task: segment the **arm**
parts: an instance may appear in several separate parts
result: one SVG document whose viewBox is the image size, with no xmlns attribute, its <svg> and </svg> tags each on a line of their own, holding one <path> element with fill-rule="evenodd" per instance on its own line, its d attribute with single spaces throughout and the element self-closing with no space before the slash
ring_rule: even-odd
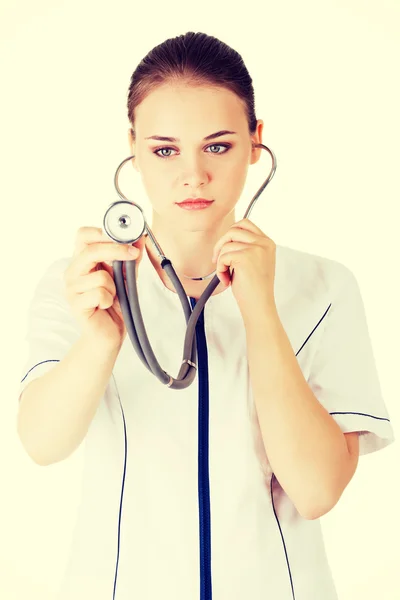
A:
<svg viewBox="0 0 400 600">
<path fill-rule="evenodd" d="M 245 320 L 248 352 L 249 369 L 253 393 L 265 449 L 273 471 L 279 482 L 303 517 L 309 519 L 319 518 L 335 505 L 354 474 L 358 461 L 358 432 L 345 436 L 338 425 L 316 398 L 305 379 L 276 310 L 271 309 L 254 314 Z"/>
<path fill-rule="evenodd" d="M 84 438 L 111 376 L 114 364 L 119 352 L 119 345 L 82 335 L 61 361 L 48 372 L 32 381 L 21 394 L 17 420 L 17 431 L 20 439 L 29 456 L 39 465 L 48 465 L 65 459 L 78 447 Z"/>
</svg>

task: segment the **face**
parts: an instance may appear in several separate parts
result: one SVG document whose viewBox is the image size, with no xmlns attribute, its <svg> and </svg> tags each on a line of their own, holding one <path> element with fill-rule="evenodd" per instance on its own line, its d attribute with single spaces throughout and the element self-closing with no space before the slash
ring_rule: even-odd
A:
<svg viewBox="0 0 400 600">
<path fill-rule="evenodd" d="M 243 189 L 249 165 L 259 160 L 261 149 L 252 149 L 252 143 L 261 143 L 262 121 L 258 121 L 256 133 L 250 137 L 245 109 L 238 96 L 225 88 L 192 86 L 174 83 L 162 85 L 150 93 L 135 110 L 135 124 L 136 138 L 134 143 L 129 132 L 129 140 L 134 166 L 140 174 L 147 194 L 153 208 L 153 218 L 172 229 L 193 231 L 214 228 L 230 215 L 234 214 L 234 209 Z M 215 202 L 205 210 L 188 211 L 181 209 L 176 203 L 190 197 L 201 197 Z M 235 132 L 204 140 L 204 138 L 223 130 Z M 174 137 L 177 141 L 146 139 L 153 136 Z"/>
</svg>

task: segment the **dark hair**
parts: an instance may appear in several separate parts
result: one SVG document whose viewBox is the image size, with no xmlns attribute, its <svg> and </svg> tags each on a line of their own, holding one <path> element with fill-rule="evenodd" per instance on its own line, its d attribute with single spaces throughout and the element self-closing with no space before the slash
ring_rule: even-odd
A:
<svg viewBox="0 0 400 600">
<path fill-rule="evenodd" d="M 246 112 L 250 133 L 255 133 L 257 124 L 257 120 L 255 115 L 254 94 L 252 79 L 240 54 L 226 44 L 214 37 L 201 33 L 188 32 L 183 35 L 168 39 L 153 48 L 141 61 L 131 76 L 127 104 L 129 120 L 132 126 L 132 135 L 135 136 L 134 128 L 134 110 L 144 99 L 148 94 L 161 84 L 172 81 L 184 81 L 191 85 L 216 85 L 227 89 L 235 93 L 243 101 Z"/>
</svg>

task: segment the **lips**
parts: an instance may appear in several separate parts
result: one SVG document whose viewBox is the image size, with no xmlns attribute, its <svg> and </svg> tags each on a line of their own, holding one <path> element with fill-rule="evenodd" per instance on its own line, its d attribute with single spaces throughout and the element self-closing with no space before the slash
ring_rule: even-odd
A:
<svg viewBox="0 0 400 600">
<path fill-rule="evenodd" d="M 203 198 L 188 198 L 176 204 L 184 204 L 203 203 L 210 203 L 214 201 Z"/>
</svg>

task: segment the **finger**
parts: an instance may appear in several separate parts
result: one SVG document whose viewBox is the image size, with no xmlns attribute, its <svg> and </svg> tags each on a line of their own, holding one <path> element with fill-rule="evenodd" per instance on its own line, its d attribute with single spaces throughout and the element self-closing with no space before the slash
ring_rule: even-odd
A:
<svg viewBox="0 0 400 600">
<path fill-rule="evenodd" d="M 216 260 L 223 246 L 232 242 L 239 242 L 248 244 L 252 244 L 258 242 L 258 239 L 253 232 L 243 229 L 232 227 L 217 243 L 214 248 L 213 255 L 213 260 Z"/>
<path fill-rule="evenodd" d="M 248 245 L 246 244 L 236 242 L 228 244 L 229 248 L 229 251 L 224 249 L 224 250 L 220 255 L 218 259 L 216 270 L 216 275 L 219 277 L 220 281 L 228 285 L 232 277 L 232 273 L 234 266 L 238 264 L 240 260 L 239 254 L 243 253 L 244 250 L 248 249 Z"/>
<path fill-rule="evenodd" d="M 110 260 L 110 262 L 104 261 L 106 262 L 99 262 L 96 269 L 99 270 L 105 270 L 110 276 L 114 277 L 114 274 L 112 264 Z"/>
<path fill-rule="evenodd" d="M 247 217 L 246 219 L 242 219 L 242 220 L 235 223 L 235 226 L 252 232 L 258 235 L 265 236 L 265 233 L 250 220 Z"/>
<path fill-rule="evenodd" d="M 101 241 L 106 241 L 110 242 L 112 241 L 107 235 L 102 228 L 90 226 L 83 226 L 78 229 L 76 235 L 75 244 L 73 256 L 75 257 L 78 254 L 89 244 Z"/>
<path fill-rule="evenodd" d="M 69 293 L 78 294 L 84 293 L 93 289 L 102 288 L 106 289 L 114 297 L 116 293 L 116 288 L 114 279 L 100 270 L 99 271 L 90 273 L 87 276 L 78 278 L 69 288 Z"/>
<path fill-rule="evenodd" d="M 231 279 L 230 273 L 226 273 L 218 273 L 217 275 L 221 283 L 226 287 L 227 287 L 230 285 Z"/>
<path fill-rule="evenodd" d="M 93 243 L 85 246 L 80 254 L 75 257 L 65 272 L 65 280 L 72 280 L 82 275 L 86 275 L 96 268 L 98 263 L 104 263 L 116 260 L 122 261 L 135 260 L 138 256 L 133 255 L 128 252 L 130 245 L 126 244 L 117 244 L 114 242 L 102 242 L 100 243 Z"/>
</svg>

